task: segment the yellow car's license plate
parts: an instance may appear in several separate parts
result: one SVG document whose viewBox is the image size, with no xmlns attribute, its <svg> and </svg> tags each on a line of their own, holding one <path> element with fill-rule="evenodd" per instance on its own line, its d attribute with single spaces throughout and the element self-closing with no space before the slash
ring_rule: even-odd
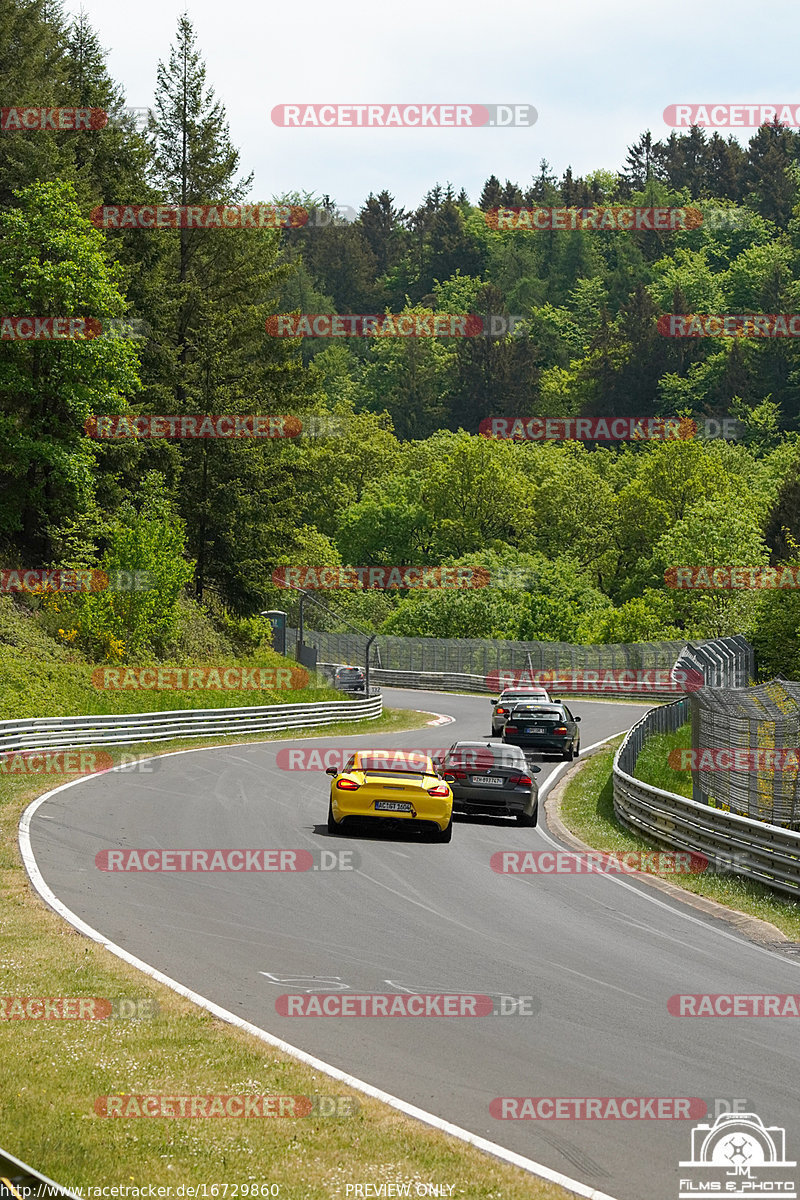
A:
<svg viewBox="0 0 800 1200">
<path fill-rule="evenodd" d="M 379 801 L 375 802 L 374 806 L 376 810 L 402 812 L 412 812 L 412 806 L 410 802 L 388 801 Z"/>
</svg>

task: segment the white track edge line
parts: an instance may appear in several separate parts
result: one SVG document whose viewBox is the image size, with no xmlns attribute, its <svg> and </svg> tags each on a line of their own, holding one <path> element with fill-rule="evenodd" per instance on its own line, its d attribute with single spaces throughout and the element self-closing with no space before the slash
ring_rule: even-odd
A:
<svg viewBox="0 0 800 1200">
<path fill-rule="evenodd" d="M 19 826 L 19 848 L 30 881 L 42 899 L 71 926 L 122 960 L 226 1022 L 248 1033 L 321 1072 L 423 1123 L 473 1146 L 496 1158 L 526 1171 L 588 1200 L 617 1200 L 611 1196 L 460 1127 L 352 1076 L 246 1021 L 176 981 L 106 938 L 71 911 L 56 897 L 43 878 L 33 853 L 30 837 L 31 820 L 40 806 L 55 795 L 93 776 L 86 776 L 57 787 L 34 800 L 23 812 Z"/>
<path fill-rule="evenodd" d="M 4 1148 L 0 1147 L 0 1154 L 11 1162 L 20 1167 L 48 1185 L 55 1188 L 57 1192 L 65 1196 L 71 1197 L 75 1200 L 84 1200 L 78 1194 L 59 1184 L 28 1164 L 17 1158 Z"/>
</svg>

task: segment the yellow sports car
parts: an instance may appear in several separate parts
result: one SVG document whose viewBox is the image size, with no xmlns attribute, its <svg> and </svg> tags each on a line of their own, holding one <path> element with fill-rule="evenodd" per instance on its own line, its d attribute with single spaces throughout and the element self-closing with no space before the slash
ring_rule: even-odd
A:
<svg viewBox="0 0 800 1200">
<path fill-rule="evenodd" d="M 426 754 L 397 751 L 366 750 L 354 752 L 340 773 L 335 767 L 328 768 L 326 773 L 332 776 L 327 826 L 330 833 L 339 833 L 347 818 L 376 818 L 386 821 L 408 821 L 433 827 L 437 843 L 451 841 L 453 796 L 450 786 L 438 775 L 430 757 Z"/>
</svg>

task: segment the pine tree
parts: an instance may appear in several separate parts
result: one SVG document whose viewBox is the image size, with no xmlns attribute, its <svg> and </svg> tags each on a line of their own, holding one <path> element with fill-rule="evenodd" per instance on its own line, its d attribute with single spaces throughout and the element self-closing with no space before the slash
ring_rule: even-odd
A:
<svg viewBox="0 0 800 1200">
<path fill-rule="evenodd" d="M 743 178 L 746 160 L 746 153 L 736 139 L 731 135 L 726 141 L 715 131 L 709 141 L 707 155 L 708 194 L 715 197 L 739 201 L 743 200 Z"/>
<path fill-rule="evenodd" d="M 502 190 L 499 180 L 493 173 L 485 183 L 477 206 L 484 211 L 489 211 L 500 206 Z"/>
<path fill-rule="evenodd" d="M 797 200 L 796 187 L 787 170 L 791 162 L 796 159 L 800 137 L 779 124 L 776 118 L 772 124 L 762 126 L 750 141 L 747 153 L 747 164 L 744 174 L 746 186 L 755 199 L 757 210 L 766 218 L 774 222 L 781 229 L 785 229 Z"/>
<path fill-rule="evenodd" d="M 507 179 L 501 193 L 500 203 L 502 207 L 521 207 L 523 204 L 523 195 L 518 185 Z"/>
<path fill-rule="evenodd" d="M 404 220 L 406 216 L 404 210 L 394 208 L 394 199 L 385 188 L 376 198 L 371 192 L 359 214 L 359 222 L 364 236 L 374 257 L 378 274 L 382 275 L 396 263 L 402 253 L 405 239 Z"/>
<path fill-rule="evenodd" d="M 108 74 L 104 51 L 85 14 L 82 10 L 68 30 L 65 41 L 65 73 L 72 103 L 81 107 L 100 108 L 109 114 L 109 123 L 99 131 L 73 139 L 74 155 L 80 190 L 84 191 L 92 204 L 136 203 L 155 198 L 146 183 L 149 152 L 145 138 L 137 132 L 132 120 L 123 116 L 124 94 Z M 123 246 L 115 239 L 118 250 Z"/>
<path fill-rule="evenodd" d="M 633 191 L 645 191 L 651 179 L 654 175 L 654 168 L 658 158 L 658 149 L 659 143 L 654 143 L 651 132 L 647 130 L 634 145 L 628 148 L 622 176 L 628 195 Z"/>
<path fill-rule="evenodd" d="M 4 0 L 0 7 L 0 78 L 3 82 L 3 107 L 55 107 L 71 104 L 64 50 L 66 25 L 60 5 L 39 0 Z M 62 179 L 74 181 L 73 152 L 76 136 L 74 132 L 37 131 L 34 135 L 24 131 L 5 130 L 0 137 L 0 206 L 12 205 L 14 193 L 38 181 Z"/>
<path fill-rule="evenodd" d="M 282 340 L 268 336 L 264 320 L 274 309 L 273 295 L 290 267 L 277 267 L 280 233 L 267 228 L 220 229 L 173 229 L 141 236 L 159 239 L 160 255 L 147 276 L 149 317 L 156 330 L 161 358 L 158 372 L 151 375 L 149 395 L 161 411 L 214 413 L 293 412 L 305 404 L 307 384 L 299 355 Z M 201 600 L 210 579 L 234 603 L 264 592 L 269 543 L 279 536 L 280 511 L 289 512 L 301 479 L 280 449 L 243 439 L 222 442 L 205 439 L 180 446 L 181 500 L 191 554 L 196 559 L 195 594 Z M 154 152 L 153 180 L 168 201 L 180 205 L 235 204 L 244 199 L 252 177 L 237 179 L 240 157 L 230 138 L 224 107 L 213 97 L 189 18 L 182 15 L 168 64 L 159 63 L 154 118 L 150 123 Z M 236 530 L 247 540 L 247 550 L 236 554 Z"/>
</svg>

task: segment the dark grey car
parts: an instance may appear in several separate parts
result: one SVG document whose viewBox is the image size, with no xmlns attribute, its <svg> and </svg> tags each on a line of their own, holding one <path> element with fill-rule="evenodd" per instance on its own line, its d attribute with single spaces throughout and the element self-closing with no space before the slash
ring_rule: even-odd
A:
<svg viewBox="0 0 800 1200">
<path fill-rule="evenodd" d="M 341 665 L 337 667 L 333 675 L 332 683 L 335 689 L 351 694 L 364 693 L 366 689 L 366 683 L 364 671 L 358 667 Z"/>
<path fill-rule="evenodd" d="M 503 731 L 503 742 L 508 745 L 546 752 L 559 753 L 564 760 L 570 761 L 580 753 L 580 735 L 578 727 L 581 718 L 574 716 L 564 703 L 551 703 L 547 704 L 518 704 L 512 709 Z"/>
<path fill-rule="evenodd" d="M 453 744 L 436 764 L 441 774 L 452 790 L 454 811 L 514 816 L 520 825 L 533 826 L 538 823 L 538 785 L 532 776 L 542 769 L 536 765 L 529 765 L 520 749 L 497 742 L 477 742 L 461 741 Z"/>
</svg>

